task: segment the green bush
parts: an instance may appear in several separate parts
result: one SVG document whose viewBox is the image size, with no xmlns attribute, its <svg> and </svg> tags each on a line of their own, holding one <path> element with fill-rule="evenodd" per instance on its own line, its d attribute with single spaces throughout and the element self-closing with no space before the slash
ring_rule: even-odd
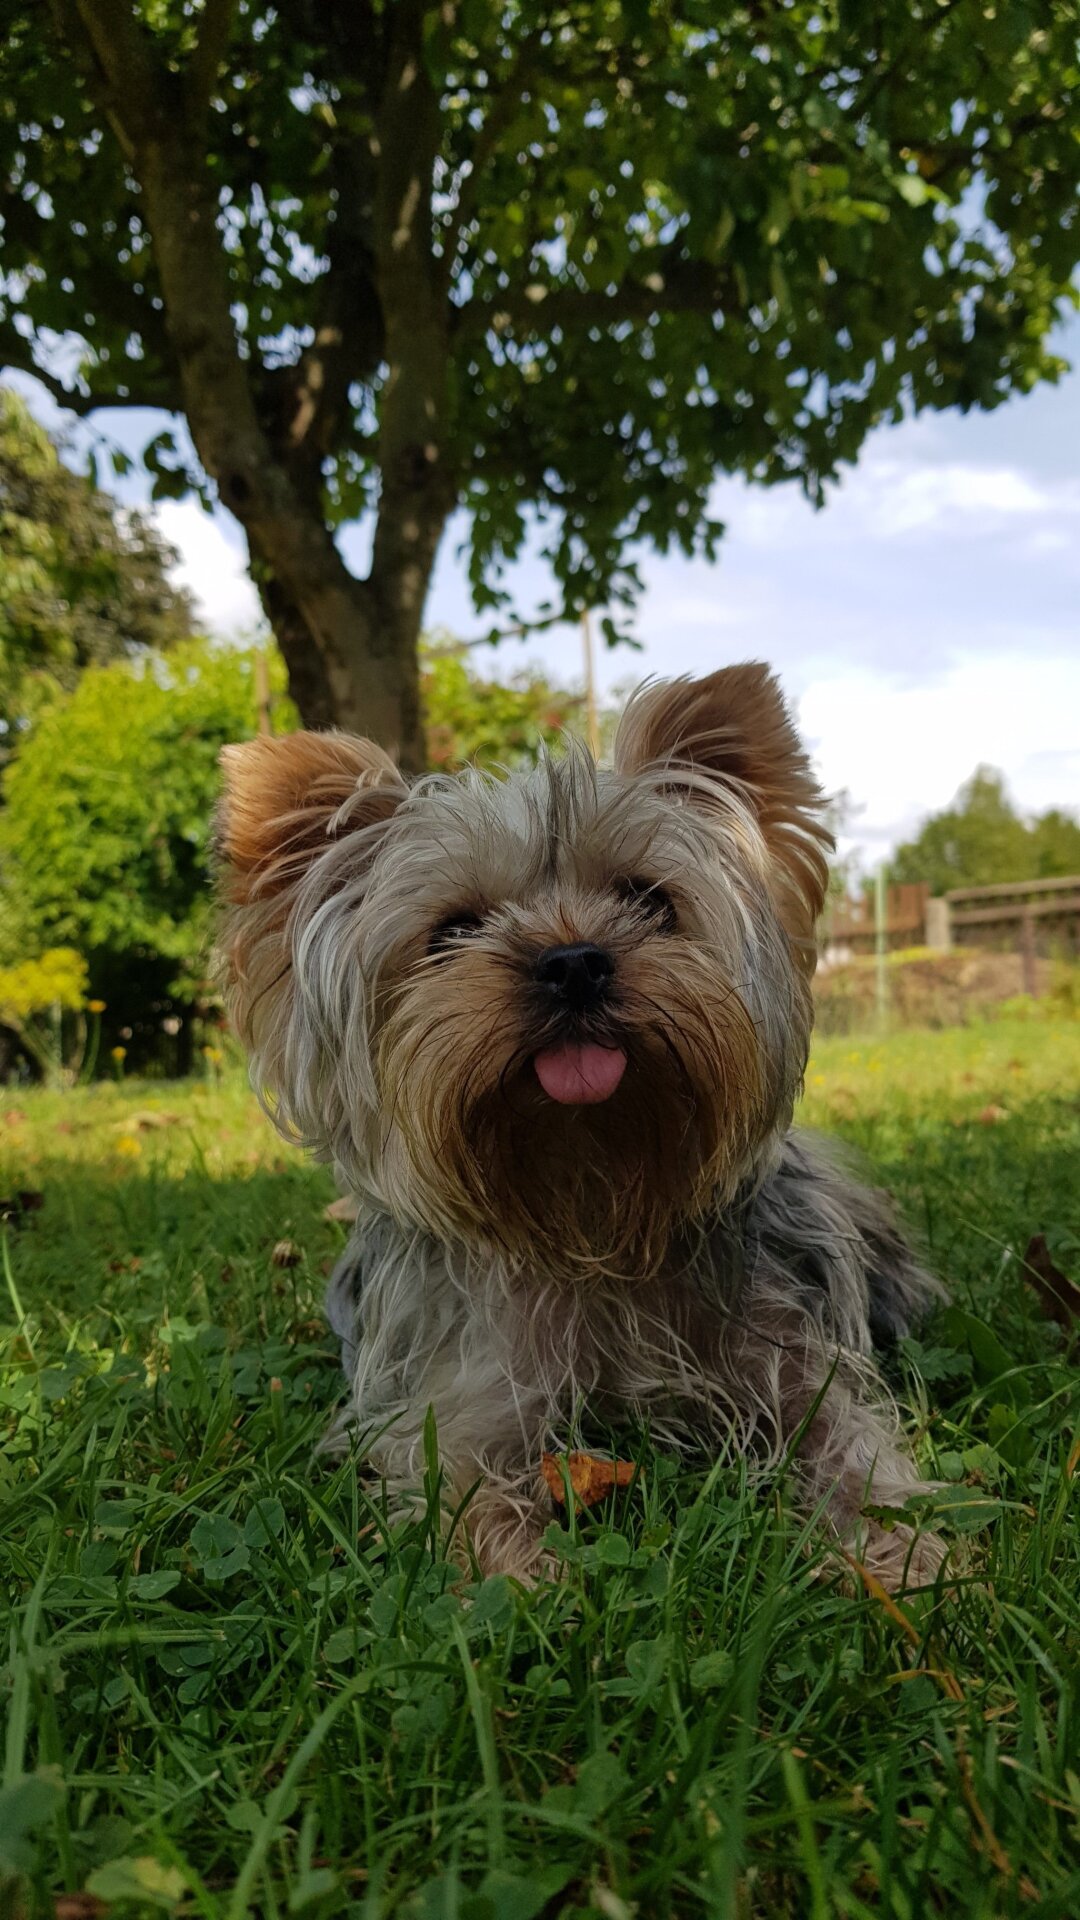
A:
<svg viewBox="0 0 1080 1920">
<path fill-rule="evenodd" d="M 135 1061 L 162 1048 L 162 1033 L 209 1000 L 206 970 L 212 907 L 209 836 L 219 780 L 217 761 L 221 745 L 255 732 L 256 705 L 252 654 L 193 641 L 147 661 L 88 668 L 72 694 L 47 710 L 5 772 L 0 823 L 0 866 L 4 959 L 17 960 L 55 946 L 73 947 L 87 959 L 92 993 L 109 1004 L 109 1037 L 128 1040 Z"/>
<path fill-rule="evenodd" d="M 48 1083 L 57 1084 L 75 1078 L 85 1058 L 86 1024 L 83 1016 L 86 1005 L 87 966 L 82 956 L 71 948 L 52 948 L 36 957 L 0 968 L 0 1028 L 9 1028 Z"/>
<path fill-rule="evenodd" d="M 584 704 L 581 695 L 552 685 L 535 667 L 523 669 L 498 682 L 478 675 L 473 668 L 474 654 L 448 637 L 434 636 L 421 649 L 421 685 L 429 766 L 443 772 L 473 761 L 485 766 L 516 767 L 534 763 L 541 743 L 556 748 L 566 731 L 584 731 Z"/>
</svg>

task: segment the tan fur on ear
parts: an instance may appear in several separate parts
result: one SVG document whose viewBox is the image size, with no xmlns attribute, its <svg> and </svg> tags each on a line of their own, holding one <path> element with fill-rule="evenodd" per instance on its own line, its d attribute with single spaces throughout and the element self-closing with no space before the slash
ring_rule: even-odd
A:
<svg viewBox="0 0 1080 1920">
<path fill-rule="evenodd" d="M 771 861 L 771 888 L 780 918 L 808 972 L 817 961 L 813 930 L 824 901 L 832 838 L 822 819 L 823 797 L 775 677 L 763 663 L 750 662 L 723 669 L 700 680 L 680 679 L 643 687 L 628 705 L 615 740 L 615 770 L 631 774 L 689 771 L 706 777 L 699 786 L 687 782 L 686 795 L 691 803 L 708 804 L 710 785 L 730 789 L 749 806 L 763 834 Z"/>
<path fill-rule="evenodd" d="M 218 850 L 228 869 L 225 892 L 234 905 L 278 894 L 295 883 L 334 834 L 334 829 L 349 831 L 389 818 L 407 791 L 402 777 L 386 753 L 374 743 L 338 732 L 299 732 L 278 737 L 260 737 L 222 750 L 225 786 L 218 827 Z"/>
<path fill-rule="evenodd" d="M 266 1044 L 267 1085 L 277 1092 L 276 1050 L 282 1043 L 292 988 L 288 922 L 299 888 L 318 857 L 337 842 L 389 821 L 409 790 L 390 758 L 375 743 L 340 733 L 301 732 L 278 737 L 262 737 L 222 750 L 225 788 L 218 816 L 217 838 L 225 912 L 220 929 L 219 960 L 234 1026 L 249 1047 Z M 375 848 L 356 838 L 357 861 L 367 865 Z"/>
</svg>

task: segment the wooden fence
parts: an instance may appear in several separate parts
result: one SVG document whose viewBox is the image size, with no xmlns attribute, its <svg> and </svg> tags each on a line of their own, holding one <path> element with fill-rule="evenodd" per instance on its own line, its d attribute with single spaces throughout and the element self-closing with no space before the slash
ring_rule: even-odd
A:
<svg viewBox="0 0 1080 1920">
<path fill-rule="evenodd" d="M 924 884 L 893 885 L 886 889 L 885 946 L 888 951 L 919 946 L 945 951 L 955 946 L 1001 952 L 1019 952 L 1022 958 L 1024 992 L 1038 992 L 1038 959 L 1055 957 L 1080 959 L 1080 875 L 955 890 L 935 899 Z M 856 898 L 828 902 L 822 921 L 820 940 L 823 964 L 827 965 L 874 953 L 876 945 L 875 903 L 872 892 Z"/>
<path fill-rule="evenodd" d="M 824 959 L 835 964 L 854 955 L 873 954 L 876 943 L 875 905 L 873 893 L 828 901 L 823 918 L 821 940 Z M 888 951 L 926 944 L 926 922 L 930 888 L 922 883 L 906 883 L 886 887 L 885 941 Z"/>
<path fill-rule="evenodd" d="M 1025 992 L 1037 992 L 1037 961 L 1040 956 L 1080 957 L 1080 875 L 1058 878 L 953 890 L 940 902 L 931 902 L 933 908 L 943 907 L 936 938 L 927 943 L 944 947 L 960 945 L 1021 952 Z"/>
</svg>

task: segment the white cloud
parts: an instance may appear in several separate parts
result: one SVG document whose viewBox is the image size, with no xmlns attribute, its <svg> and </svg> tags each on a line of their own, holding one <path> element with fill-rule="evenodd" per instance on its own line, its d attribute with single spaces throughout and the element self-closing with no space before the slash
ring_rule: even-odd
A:
<svg viewBox="0 0 1080 1920">
<path fill-rule="evenodd" d="M 865 521 L 878 537 L 892 538 L 929 528 L 950 538 L 958 532 L 980 536 L 995 533 L 1002 521 L 1040 516 L 1046 519 L 1076 518 L 1080 511 L 1080 494 L 1074 486 L 1051 491 L 1037 485 L 1022 470 L 1006 467 L 986 467 L 962 463 L 904 466 L 892 461 L 870 460 L 865 471 L 862 504 Z"/>
<path fill-rule="evenodd" d="M 1053 805 L 1080 806 L 1080 657 L 1037 657 L 1017 652 L 989 658 L 972 655 L 956 660 L 932 685 L 904 683 L 894 675 L 851 671 L 812 681 L 802 692 L 798 702 L 800 722 L 828 790 L 848 789 L 858 810 L 848 838 L 874 861 L 914 830 L 925 815 L 946 806 L 979 762 L 1002 770 L 1014 799 L 1024 811 L 1039 811 Z"/>
<path fill-rule="evenodd" d="M 247 571 L 246 557 L 239 532 L 223 515 L 207 516 L 196 500 L 164 501 L 153 509 L 161 533 L 179 552 L 180 560 L 172 575 L 175 582 L 188 588 L 195 598 L 199 623 L 213 636 L 229 638 L 247 635 L 263 625 L 260 603 Z"/>
<path fill-rule="evenodd" d="M 793 486 L 748 494 L 743 482 L 724 481 L 716 489 L 710 507 L 728 522 L 728 539 L 775 550 L 778 543 L 835 550 L 857 539 L 896 541 L 915 536 L 941 541 L 998 539 L 1003 531 L 1021 524 L 1028 538 L 1033 520 L 1061 534 L 1062 545 L 1076 540 L 1080 508 L 1080 485 L 1069 483 L 1045 486 L 1020 466 L 926 459 L 916 455 L 901 459 L 872 451 L 829 492 L 827 509 L 816 513 Z"/>
</svg>

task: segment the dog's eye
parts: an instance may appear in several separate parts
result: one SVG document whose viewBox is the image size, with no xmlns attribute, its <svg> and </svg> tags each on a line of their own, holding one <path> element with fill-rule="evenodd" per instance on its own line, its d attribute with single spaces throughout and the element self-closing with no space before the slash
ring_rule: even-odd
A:
<svg viewBox="0 0 1080 1920">
<path fill-rule="evenodd" d="M 616 879 L 613 884 L 614 890 L 621 899 L 640 907 L 654 924 L 655 931 L 667 933 L 674 931 L 677 923 L 677 913 L 673 899 L 664 888 L 641 877 L 635 876 Z"/>
<path fill-rule="evenodd" d="M 477 932 L 482 924 L 480 915 L 470 910 L 463 910 L 444 919 L 433 929 L 429 942 L 429 951 L 435 955 L 448 951 Z"/>
</svg>

